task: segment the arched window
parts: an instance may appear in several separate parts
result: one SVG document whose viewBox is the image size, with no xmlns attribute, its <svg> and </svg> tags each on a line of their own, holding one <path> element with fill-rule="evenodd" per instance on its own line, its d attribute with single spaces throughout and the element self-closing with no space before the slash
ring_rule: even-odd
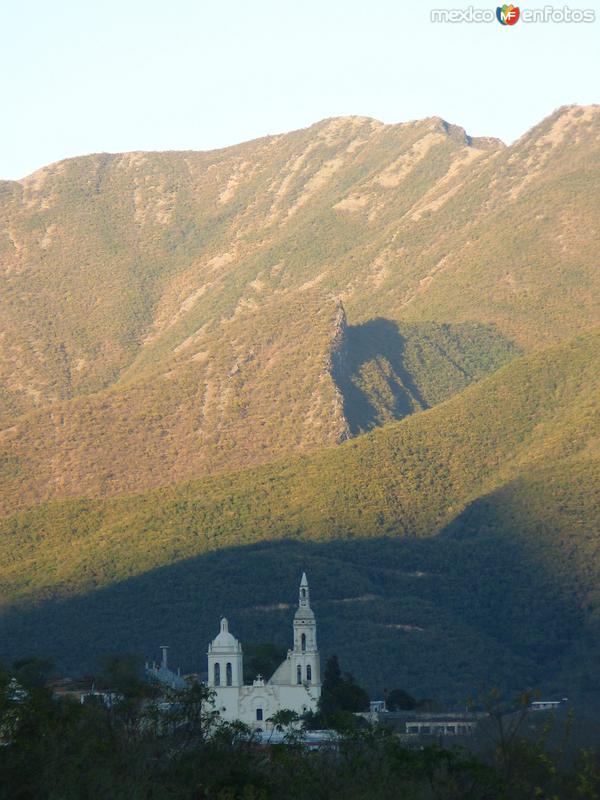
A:
<svg viewBox="0 0 600 800">
<path fill-rule="evenodd" d="M 301 592 L 302 598 L 306 598 L 306 589 L 304 588 L 302 588 Z"/>
<path fill-rule="evenodd" d="M 215 663 L 214 668 L 214 685 L 216 686 L 220 686 L 220 665 L 219 663 Z"/>
<path fill-rule="evenodd" d="M 305 652 L 306 650 L 306 634 L 304 633 L 302 633 L 301 638 L 301 648 L 302 652 Z"/>
<path fill-rule="evenodd" d="M 306 678 L 309 683 L 312 679 L 312 672 L 311 665 L 307 665 L 306 670 Z"/>
<path fill-rule="evenodd" d="M 301 667 L 302 666 L 298 665 L 297 670 L 297 684 L 301 684 L 302 682 L 302 674 Z"/>
<path fill-rule="evenodd" d="M 232 686 L 232 664 L 228 662 L 226 665 L 226 685 L 228 686 Z"/>
</svg>

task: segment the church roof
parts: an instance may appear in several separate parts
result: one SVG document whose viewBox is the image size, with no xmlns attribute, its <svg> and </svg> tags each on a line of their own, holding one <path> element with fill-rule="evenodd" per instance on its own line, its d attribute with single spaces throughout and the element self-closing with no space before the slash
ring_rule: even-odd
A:
<svg viewBox="0 0 600 800">
<path fill-rule="evenodd" d="M 268 683 L 272 685 L 289 685 L 291 672 L 290 671 L 290 661 L 286 658 L 275 671 L 269 680 Z"/>
<path fill-rule="evenodd" d="M 303 572 L 300 584 L 299 593 L 299 605 L 294 617 L 295 620 L 301 620 L 314 621 L 315 617 L 314 613 L 310 607 L 310 597 L 307 577 L 305 572 Z"/>
<path fill-rule="evenodd" d="M 310 606 L 299 606 L 296 611 L 294 617 L 295 620 L 301 619 L 314 620 L 315 618 L 315 614 Z"/>
<path fill-rule="evenodd" d="M 219 633 L 212 642 L 212 648 L 237 650 L 239 646 L 237 639 L 229 632 L 228 625 L 228 621 L 226 618 L 222 618 L 221 623 L 221 628 Z"/>
</svg>

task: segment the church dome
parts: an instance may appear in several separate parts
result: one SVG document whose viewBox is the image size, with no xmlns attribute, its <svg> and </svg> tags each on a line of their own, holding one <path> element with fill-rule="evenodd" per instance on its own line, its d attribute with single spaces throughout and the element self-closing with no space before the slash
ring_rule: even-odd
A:
<svg viewBox="0 0 600 800">
<path fill-rule="evenodd" d="M 221 628 L 219 633 L 212 643 L 212 649 L 217 648 L 221 650 L 228 649 L 237 650 L 239 645 L 235 637 L 229 632 L 227 619 L 223 618 L 221 621 Z"/>
</svg>

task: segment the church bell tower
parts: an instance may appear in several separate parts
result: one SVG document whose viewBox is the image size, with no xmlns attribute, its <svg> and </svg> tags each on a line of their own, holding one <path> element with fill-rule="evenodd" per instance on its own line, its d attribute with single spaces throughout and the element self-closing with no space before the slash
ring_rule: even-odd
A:
<svg viewBox="0 0 600 800">
<path fill-rule="evenodd" d="M 241 643 L 230 633 L 227 618 L 222 618 L 220 625 L 220 632 L 214 640 L 208 645 L 208 687 L 225 689 L 229 687 L 239 687 L 243 685 L 243 657 Z"/>
<path fill-rule="evenodd" d="M 303 573 L 299 589 L 299 601 L 293 624 L 294 646 L 291 652 L 291 685 L 303 685 L 320 686 L 320 659 L 317 647 L 316 622 L 314 613 L 310 606 L 310 592 L 306 575 Z"/>
</svg>

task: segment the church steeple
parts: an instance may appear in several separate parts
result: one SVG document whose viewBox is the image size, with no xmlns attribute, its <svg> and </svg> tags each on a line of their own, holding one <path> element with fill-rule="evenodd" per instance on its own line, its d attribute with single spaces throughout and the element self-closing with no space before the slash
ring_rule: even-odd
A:
<svg viewBox="0 0 600 800">
<path fill-rule="evenodd" d="M 213 687 L 238 687 L 243 685 L 243 657 L 241 643 L 230 633 L 227 618 L 222 618 L 220 624 L 220 632 L 208 647 L 208 686 Z"/>
<path fill-rule="evenodd" d="M 299 607 L 306 607 L 310 608 L 310 593 L 307 579 L 305 571 L 303 572 L 299 589 Z"/>
<path fill-rule="evenodd" d="M 299 588 L 299 597 L 298 608 L 295 613 L 293 627 L 294 631 L 294 646 L 291 652 L 292 680 L 293 685 L 305 684 L 320 685 L 320 661 L 317 647 L 316 624 L 315 616 L 310 604 L 310 593 L 306 573 L 303 572 Z"/>
</svg>

